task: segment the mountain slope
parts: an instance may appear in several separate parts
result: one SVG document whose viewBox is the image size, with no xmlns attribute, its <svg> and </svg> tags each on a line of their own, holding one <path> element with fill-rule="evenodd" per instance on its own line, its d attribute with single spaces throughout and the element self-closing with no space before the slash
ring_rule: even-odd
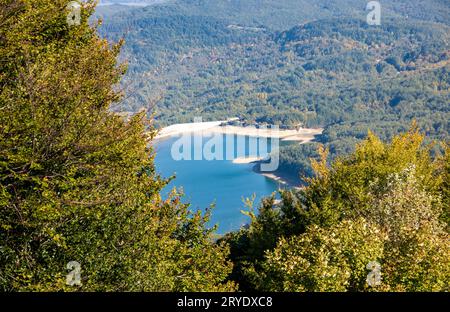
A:
<svg viewBox="0 0 450 312">
<path fill-rule="evenodd" d="M 450 7 L 448 1 L 433 1 L 426 4 L 407 1 L 397 1 L 395 6 L 383 3 L 383 23 L 377 27 L 369 26 L 365 21 L 366 12 L 360 1 L 317 1 L 314 5 L 301 1 L 189 1 L 185 0 L 118 13 L 107 21 L 101 31 L 107 36 L 115 39 L 126 36 L 123 58 L 130 61 L 130 70 L 125 80 L 127 98 L 117 110 L 133 112 L 155 103 L 156 123 L 162 125 L 179 122 L 188 122 L 198 115 L 205 119 L 221 119 L 237 115 L 249 123 L 268 123 L 291 127 L 300 123 L 310 127 L 325 127 L 324 135 L 318 140 L 330 147 L 333 156 L 351 151 L 355 143 L 365 136 L 369 127 L 385 140 L 408 128 L 412 120 L 416 119 L 430 138 L 449 138 L 449 91 L 450 27 L 438 22 Z M 295 176 L 298 171 L 309 173 L 308 156 L 314 156 L 314 146 L 287 146 L 281 155 L 282 165 L 280 170 Z M 415 14 L 400 18 L 399 14 L 414 8 L 424 8 Z M 291 23 L 291 18 L 296 21 L 294 26 L 282 31 L 273 30 Z"/>
</svg>

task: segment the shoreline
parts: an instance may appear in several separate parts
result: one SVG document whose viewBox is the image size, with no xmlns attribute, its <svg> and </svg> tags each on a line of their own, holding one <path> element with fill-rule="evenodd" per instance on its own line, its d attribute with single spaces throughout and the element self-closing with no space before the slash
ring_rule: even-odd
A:
<svg viewBox="0 0 450 312">
<path fill-rule="evenodd" d="M 186 123 L 174 124 L 163 128 L 159 130 L 154 138 L 155 140 L 159 140 L 168 138 L 181 135 L 187 133 L 191 133 L 202 132 L 209 129 L 219 126 L 228 121 L 214 121 L 212 122 L 200 122 Z"/>
<path fill-rule="evenodd" d="M 232 160 L 233 165 L 234 164 L 245 164 L 256 163 L 262 160 L 261 157 L 239 157 Z"/>
<path fill-rule="evenodd" d="M 257 157 L 238 157 L 231 162 L 234 164 L 253 164 L 252 169 L 255 173 L 259 174 L 282 185 L 292 187 L 299 187 L 300 181 L 294 181 L 291 177 L 287 177 L 287 176 L 276 171 L 272 172 L 263 172 L 258 169 L 260 167 L 258 166 L 265 158 Z"/>
<path fill-rule="evenodd" d="M 257 173 L 284 186 L 287 186 L 291 188 L 300 188 L 300 178 L 296 181 L 284 174 L 282 174 L 276 171 L 272 172 L 263 172 L 259 170 L 258 163 L 253 166 L 252 170 L 256 173 Z"/>
<path fill-rule="evenodd" d="M 154 139 L 155 140 L 160 140 L 188 133 L 201 133 L 205 135 L 217 133 L 223 134 L 248 136 L 253 137 L 262 137 L 279 139 L 282 141 L 291 141 L 298 142 L 302 144 L 310 142 L 314 139 L 316 135 L 322 134 L 324 128 L 298 128 L 298 130 L 288 129 L 257 128 L 253 126 L 245 127 L 238 126 L 222 125 L 233 119 L 228 120 L 207 122 L 197 122 L 176 124 L 160 129 Z"/>
<path fill-rule="evenodd" d="M 248 127 L 223 125 L 237 118 L 229 118 L 231 119 L 220 121 L 184 123 L 176 124 L 160 129 L 157 134 L 153 139 L 154 142 L 160 141 L 185 134 L 189 133 L 191 134 L 200 133 L 203 135 L 209 135 L 217 133 L 228 135 L 237 135 L 253 137 L 274 138 L 283 141 L 287 141 L 298 142 L 298 144 L 305 144 L 313 141 L 317 135 L 322 134 L 324 128 L 298 128 L 297 130 L 287 129 L 257 128 L 253 126 Z M 284 186 L 295 188 L 300 187 L 300 178 L 294 180 L 286 175 L 276 171 L 272 172 L 263 172 L 259 170 L 259 164 L 264 160 L 259 157 L 238 157 L 231 161 L 235 164 L 254 164 L 251 169 L 255 172 Z"/>
</svg>

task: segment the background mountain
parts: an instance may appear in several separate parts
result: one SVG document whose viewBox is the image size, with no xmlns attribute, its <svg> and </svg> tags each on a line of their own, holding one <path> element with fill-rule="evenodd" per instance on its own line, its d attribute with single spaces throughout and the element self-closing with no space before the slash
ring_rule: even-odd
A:
<svg viewBox="0 0 450 312">
<path fill-rule="evenodd" d="M 161 3 L 174 14 L 182 14 L 186 16 L 193 16 L 198 15 L 219 18 L 236 23 L 243 23 L 254 26 L 262 25 L 279 30 L 284 30 L 297 24 L 332 17 L 350 16 L 360 18 L 368 2 L 363 0 L 318 0 L 312 1 L 300 0 L 186 0 L 106 0 L 99 3 L 134 4 L 150 4 Z M 444 23 L 449 24 L 448 18 L 450 11 L 448 0 L 430 0 L 425 2 L 418 0 L 397 0 L 393 1 L 380 1 L 382 8 L 383 17 L 399 17 Z"/>
<path fill-rule="evenodd" d="M 154 4 L 167 2 L 167 0 L 100 0 L 99 2 L 99 6 L 119 5 L 137 6 L 141 6 L 152 5 Z"/>
<path fill-rule="evenodd" d="M 162 125 L 178 122 L 189 122 L 196 116 L 211 119 L 239 116 L 248 123 L 267 123 L 290 127 L 300 124 L 310 127 L 325 127 L 324 134 L 317 140 L 329 146 L 333 156 L 350 152 L 356 143 L 366 136 L 369 127 L 385 140 L 408 128 L 412 120 L 416 119 L 429 138 L 448 139 L 450 114 L 449 105 L 449 62 L 450 58 L 448 17 L 450 9 L 450 1 L 408 1 L 382 2 L 382 26 L 369 26 L 366 22 L 366 1 L 348 0 L 332 1 L 208 0 L 179 0 L 142 8 L 118 7 L 99 12 L 105 21 L 101 29 L 104 36 L 114 40 L 124 37 L 126 41 L 122 57 L 129 62 L 129 72 L 123 83 L 128 96 L 115 110 L 129 113 L 151 108 L 155 112 L 157 124 Z M 315 155 L 316 145 L 295 146 L 284 147 L 280 171 L 295 176 L 300 172 L 309 174 L 309 157 Z"/>
</svg>

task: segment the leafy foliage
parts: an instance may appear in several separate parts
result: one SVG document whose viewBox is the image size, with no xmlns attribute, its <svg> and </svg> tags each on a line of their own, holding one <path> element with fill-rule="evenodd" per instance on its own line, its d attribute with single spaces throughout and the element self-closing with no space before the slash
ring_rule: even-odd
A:
<svg viewBox="0 0 450 312">
<path fill-rule="evenodd" d="M 256 16 L 243 9 L 254 7 L 259 1 L 184 0 L 142 9 L 143 13 L 129 9 L 104 28 L 110 37 L 121 38 L 124 27 L 132 26 L 123 55 L 131 60 L 130 76 L 125 77 L 124 85 L 132 81 L 139 89 L 133 100 L 116 107 L 123 97 L 119 87 L 127 66 L 117 62 L 123 42 L 111 44 L 97 34 L 98 25 L 87 24 L 94 10 L 93 1 L 84 5 L 81 25 L 69 27 L 66 21 L 66 0 L 0 0 L 0 289 L 8 291 L 232 291 L 239 284 L 241 290 L 298 291 L 449 291 L 449 191 L 448 104 L 448 27 L 444 26 L 447 6 L 432 0 L 433 8 L 411 15 L 415 20 L 387 19 L 381 28 L 370 29 L 354 15 L 344 18 L 335 1 L 319 1 L 319 5 L 331 12 L 318 16 L 321 21 L 311 21 L 314 9 L 308 2 L 302 14 L 280 21 L 298 1 L 269 1 Z M 285 146 L 281 161 L 285 170 L 311 173 L 304 188 L 282 191 L 280 203 L 274 196 L 264 199 L 257 213 L 250 209 L 251 225 L 213 242 L 214 229 L 205 227 L 211 211 L 192 213 L 175 190 L 164 200 L 159 193 L 168 183 L 156 174 L 148 141 L 154 136 L 153 125 L 142 112 L 124 119 L 110 109 L 136 111 L 154 90 L 163 90 L 166 96 L 157 105 L 158 124 L 186 120 L 199 114 L 209 118 L 223 118 L 236 113 L 250 123 L 272 123 L 289 125 L 326 126 L 320 145 Z M 65 285 L 66 266 L 69 261 L 81 262 L 82 286 L 76 288 Z M 371 288 L 366 284 L 367 264 L 374 261 L 381 263 L 382 284 Z M 442 139 L 439 149 L 425 143 L 425 136 Z M 412 118 L 419 123 L 400 135 Z M 417 1 L 401 1 L 404 10 Z M 294 19 L 302 17 L 304 24 L 295 26 Z M 399 13 L 388 5 L 390 17 Z M 314 155 L 310 169 L 305 159 Z M 151 35 L 147 27 L 156 26 Z M 278 32 L 272 28 L 290 30 Z"/>
<path fill-rule="evenodd" d="M 448 155 L 430 158 L 430 148 L 423 146 L 423 136 L 413 127 L 409 132 L 395 137 L 390 144 L 384 144 L 370 132 L 366 140 L 357 146 L 354 153 L 337 159 L 329 166 L 327 162 L 327 149 L 319 149 L 320 161 L 313 161 L 315 177 L 308 179 L 305 189 L 282 192 L 282 202 L 276 205 L 273 198 L 263 202 L 258 215 L 254 214 L 250 227 L 223 238 L 231 244 L 231 258 L 236 264 L 232 278 L 239 282 L 240 288 L 273 291 L 448 291 L 450 265 L 448 243 L 448 203 L 446 199 L 448 180 Z M 377 261 L 381 264 L 383 281 L 381 285 L 370 289 L 365 281 L 368 273 L 366 266 L 370 261 Z"/>
<path fill-rule="evenodd" d="M 165 201 L 158 193 L 168 183 L 155 173 L 152 152 L 148 146 L 147 125 L 143 113 L 126 120 L 109 111 L 110 105 L 122 97 L 117 87 L 126 67 L 116 62 L 122 42 L 111 45 L 97 35 L 95 26 L 89 26 L 87 20 L 95 5 L 91 1 L 84 7 L 81 25 L 69 27 L 66 21 L 66 0 L 1 0 L 0 5 L 0 54 L 3 58 L 0 67 L 0 290 L 26 290 L 49 291 L 63 290 L 104 291 L 140 291 L 233 290 L 233 283 L 223 283 L 232 265 L 225 260 L 228 250 L 225 245 L 214 245 L 210 238 L 213 231 L 204 227 L 210 214 L 190 213 L 187 205 L 181 203 L 176 191 Z M 82 285 L 78 288 L 65 285 L 66 263 L 77 260 L 81 265 Z"/>
</svg>

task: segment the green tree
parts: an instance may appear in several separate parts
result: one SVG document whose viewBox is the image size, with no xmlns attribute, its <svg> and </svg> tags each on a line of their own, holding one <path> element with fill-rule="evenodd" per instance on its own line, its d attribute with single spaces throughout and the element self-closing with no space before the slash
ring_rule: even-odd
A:
<svg viewBox="0 0 450 312">
<path fill-rule="evenodd" d="M 380 195 L 373 199 L 372 208 L 366 217 L 370 222 L 377 225 L 386 236 L 384 247 L 383 267 L 384 283 L 388 290 L 401 291 L 448 291 L 450 283 L 450 259 L 449 236 L 445 229 L 446 225 L 441 218 L 443 211 L 442 196 L 433 195 L 425 190 L 419 182 L 414 165 L 397 174 L 392 175 L 386 184 L 381 186 Z"/>
<path fill-rule="evenodd" d="M 382 186 L 386 191 L 372 201 L 372 208 L 365 218 L 346 219 L 331 227 L 320 227 L 312 224 L 304 234 L 287 239 L 281 238 L 274 250 L 266 253 L 266 259 L 262 266 L 262 273 L 253 272 L 259 280 L 258 289 L 273 291 L 404 291 L 447 291 L 450 280 L 450 264 L 449 235 L 445 231 L 445 225 L 440 219 L 441 214 L 440 205 L 432 202 L 441 200 L 422 190 L 418 183 L 412 166 L 401 173 L 390 177 L 388 183 Z M 366 267 L 373 261 L 380 263 L 381 281 L 380 285 L 370 286 L 366 281 L 369 272 Z"/>
<path fill-rule="evenodd" d="M 66 20 L 68 13 L 65 0 L 0 0 L 0 279 L 0 290 L 23 290 L 52 291 L 57 290 L 138 291 L 233 290 L 234 285 L 224 281 L 232 266 L 225 258 L 228 253 L 228 246 L 213 244 L 210 238 L 213 230 L 205 228 L 210 214 L 190 213 L 188 205 L 181 203 L 179 195 L 175 191 L 164 201 L 159 193 L 167 183 L 155 173 L 152 150 L 148 146 L 148 139 L 154 135 L 143 113 L 126 120 L 109 111 L 110 105 L 122 98 L 117 86 L 125 70 L 125 65 L 117 65 L 117 58 L 122 42 L 112 45 L 97 35 L 96 26 L 89 26 L 88 19 L 95 7 L 93 0 L 83 5 L 80 25 L 69 26 Z M 81 287 L 66 286 L 67 264 L 70 260 L 81 263 Z"/>
<path fill-rule="evenodd" d="M 354 221 L 347 220 L 340 223 L 334 228 L 327 229 L 312 225 L 305 234 L 287 239 L 282 238 L 275 249 L 266 255 L 266 260 L 263 265 L 264 271 L 258 288 L 270 291 L 354 291 L 367 289 L 366 278 L 369 272 L 365 267 L 372 261 L 379 261 L 383 254 L 383 237 L 377 227 L 370 224 L 362 218 Z"/>
<path fill-rule="evenodd" d="M 327 162 L 327 151 L 323 150 L 320 153 L 321 157 L 319 161 L 312 160 L 315 176 L 307 180 L 309 186 L 300 194 L 301 199 L 299 213 L 306 224 L 333 225 L 344 217 L 356 216 L 365 216 L 371 208 L 371 198 L 377 190 L 373 189 L 373 185 L 385 185 L 392 174 L 396 174 L 414 165 L 417 182 L 433 195 L 438 195 L 444 178 L 439 171 L 439 162 L 431 158 L 430 146 L 423 146 L 424 137 L 419 131 L 415 123 L 408 132 L 394 137 L 390 144 L 385 144 L 370 131 L 366 140 L 356 146 L 355 152 L 347 156 L 343 156 L 337 159 L 328 167 Z"/>
<path fill-rule="evenodd" d="M 423 145 L 423 135 L 413 126 L 409 132 L 397 136 L 387 145 L 370 132 L 366 140 L 357 146 L 354 153 L 341 157 L 328 165 L 327 150 L 323 148 L 318 149 L 319 159 L 311 161 L 316 175 L 306 180 L 308 184 L 302 189 L 282 192 L 282 201 L 277 205 L 273 200 L 263 202 L 258 215 L 253 217 L 250 226 L 226 237 L 231 246 L 231 259 L 236 263 L 232 278 L 246 289 L 305 291 L 344 290 L 354 291 L 367 290 L 364 273 L 368 273 L 365 267 L 369 262 L 377 260 L 381 265 L 384 278 L 383 285 L 373 290 L 426 291 L 445 291 L 449 281 L 448 206 L 448 151 L 442 156 L 431 157 L 431 147 Z M 328 278 L 327 272 L 336 272 L 333 278 Z M 371 233 L 379 233 L 373 237 L 363 236 Z"/>
</svg>

